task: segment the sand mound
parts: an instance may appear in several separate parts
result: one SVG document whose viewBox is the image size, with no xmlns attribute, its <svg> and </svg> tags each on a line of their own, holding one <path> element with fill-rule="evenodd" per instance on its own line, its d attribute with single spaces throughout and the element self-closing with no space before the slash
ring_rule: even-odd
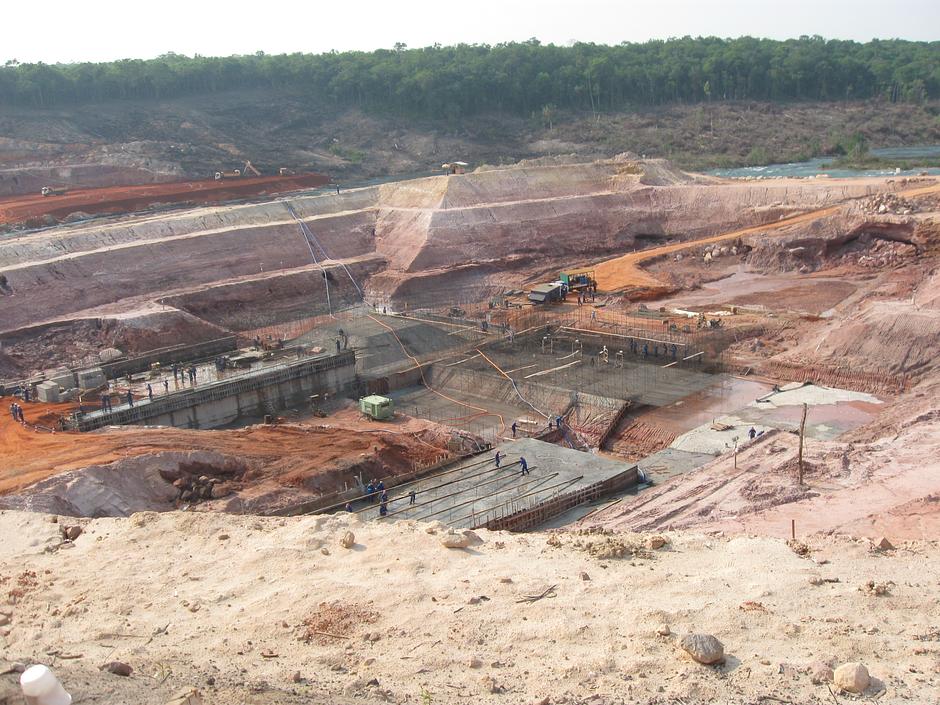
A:
<svg viewBox="0 0 940 705">
<path fill-rule="evenodd" d="M 0 579 L 11 617 L 0 643 L 6 658 L 51 663 L 50 648 L 62 656 L 52 664 L 68 687 L 88 700 L 163 705 L 177 688 L 197 686 L 209 702 L 330 703 L 420 702 L 424 691 L 436 702 L 515 703 L 586 703 L 601 693 L 607 702 L 754 703 L 769 695 L 795 702 L 826 701 L 826 685 L 811 682 L 811 665 L 820 660 L 833 667 L 850 660 L 863 662 L 880 685 L 868 693 L 883 703 L 935 701 L 940 695 L 933 651 L 920 640 L 936 640 L 936 627 L 927 618 L 940 594 L 935 580 L 924 580 L 924 567 L 940 561 L 940 550 L 931 543 L 901 544 L 889 553 L 873 553 L 868 543 L 836 538 L 806 538 L 795 553 L 783 540 L 667 535 L 664 547 L 633 534 L 481 534 L 483 543 L 470 549 L 445 549 L 429 525 L 363 523 L 349 516 L 273 519 L 173 512 L 88 521 L 74 544 L 62 544 L 58 527 L 39 514 L 0 512 Z M 697 664 L 675 646 L 676 638 L 690 633 L 712 634 L 724 645 L 725 663 L 711 668 Z M 98 672 L 99 664 L 120 660 L 135 669 L 129 679 Z M 10 691 L 15 675 L 2 676 L 0 695 Z M 339 542 L 351 528 L 356 544 L 347 550 Z M 887 585 L 881 597 L 865 587 L 869 583 Z M 591 550 L 623 544 L 624 551 Z"/>
</svg>

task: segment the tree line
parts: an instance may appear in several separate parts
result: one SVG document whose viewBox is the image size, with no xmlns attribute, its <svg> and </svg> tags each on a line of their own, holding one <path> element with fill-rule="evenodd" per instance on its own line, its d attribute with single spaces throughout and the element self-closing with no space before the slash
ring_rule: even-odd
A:
<svg viewBox="0 0 940 705">
<path fill-rule="evenodd" d="M 105 63 L 21 64 L 11 59 L 0 70 L 0 104 L 40 108 L 125 99 L 164 99 L 240 89 L 273 88 L 300 91 L 325 104 L 389 112 L 405 116 L 452 119 L 465 115 L 499 111 L 527 117 L 545 109 L 604 112 L 667 104 L 738 100 L 769 101 L 842 101 L 880 98 L 894 102 L 917 102 L 940 97 L 940 42 L 877 40 L 865 43 L 826 39 L 816 36 L 782 41 L 751 38 L 686 38 L 613 45 L 578 43 L 571 46 L 542 45 L 538 40 L 490 45 L 431 46 L 412 50 L 400 44 L 389 50 L 296 54 L 210 57 L 167 54 L 151 60 L 124 60 Z"/>
</svg>

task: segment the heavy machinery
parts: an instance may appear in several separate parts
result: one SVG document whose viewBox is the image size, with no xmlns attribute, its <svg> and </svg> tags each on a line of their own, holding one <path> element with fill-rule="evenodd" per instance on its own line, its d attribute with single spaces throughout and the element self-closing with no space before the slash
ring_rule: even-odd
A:
<svg viewBox="0 0 940 705">
<path fill-rule="evenodd" d="M 214 175 L 214 180 L 222 180 L 228 178 L 237 178 L 241 176 L 241 171 L 238 169 L 230 171 L 216 171 Z"/>
<path fill-rule="evenodd" d="M 242 174 L 246 176 L 251 175 L 261 177 L 261 172 L 252 165 L 251 162 L 246 160 L 246 161 L 242 170 Z"/>
<path fill-rule="evenodd" d="M 45 197 L 49 196 L 60 195 L 65 195 L 69 190 L 65 187 L 51 187 L 45 186 L 41 188 L 41 195 Z"/>
<path fill-rule="evenodd" d="M 281 176 L 292 176 L 296 174 L 295 170 L 285 167 L 280 167 L 278 170 L 278 174 Z"/>
<path fill-rule="evenodd" d="M 578 271 L 576 272 L 561 272 L 558 279 L 566 285 L 571 292 L 577 292 L 581 290 L 587 290 L 596 289 L 596 282 L 593 271 Z"/>
</svg>

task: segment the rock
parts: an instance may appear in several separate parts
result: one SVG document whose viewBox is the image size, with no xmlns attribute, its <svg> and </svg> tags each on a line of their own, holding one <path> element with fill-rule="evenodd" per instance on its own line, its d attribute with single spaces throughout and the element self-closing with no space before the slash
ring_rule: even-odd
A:
<svg viewBox="0 0 940 705">
<path fill-rule="evenodd" d="M 331 555 L 330 554 L 330 552 L 328 548 L 324 547 L 320 549 L 321 554 L 325 556 Z"/>
<path fill-rule="evenodd" d="M 585 572 L 582 571 L 580 574 L 580 579 L 583 581 L 590 581 L 591 579 L 589 575 Z"/>
<path fill-rule="evenodd" d="M 477 669 L 482 667 L 483 663 L 480 658 L 474 656 L 470 658 L 468 664 L 469 668 L 473 669 Z"/>
<path fill-rule="evenodd" d="M 231 537 L 227 534 L 223 533 L 218 535 L 218 540 L 223 541 L 223 540 L 227 540 Z"/>
<path fill-rule="evenodd" d="M 867 669 L 863 664 L 855 662 L 851 662 L 842 665 L 835 669 L 833 676 L 834 685 L 839 689 L 846 692 L 857 694 L 863 693 L 868 687 L 871 681 L 869 673 Z"/>
<path fill-rule="evenodd" d="M 648 539 L 647 544 L 650 549 L 657 549 L 661 548 L 667 544 L 665 537 L 659 535 L 655 535 Z"/>
<path fill-rule="evenodd" d="M 355 544 L 355 537 L 353 533 L 347 530 L 341 538 L 339 542 L 342 548 L 349 549 Z"/>
<path fill-rule="evenodd" d="M 0 614 L 0 627 L 10 624 L 11 619 L 9 615 L 4 614 Z"/>
<path fill-rule="evenodd" d="M 832 669 L 825 663 L 820 661 L 811 663 L 807 670 L 809 674 L 811 682 L 815 685 L 823 685 L 832 682 L 834 674 Z"/>
<path fill-rule="evenodd" d="M 468 530 L 459 531 L 451 529 L 442 536 L 440 540 L 442 545 L 448 548 L 465 548 L 482 543 L 482 539 L 477 534 L 472 531 Z"/>
<path fill-rule="evenodd" d="M 110 672 L 110 673 L 124 677 L 129 677 L 134 670 L 129 665 L 119 661 L 112 661 L 100 667 L 100 670 Z"/>
<path fill-rule="evenodd" d="M 66 532 L 66 538 L 71 541 L 75 540 L 81 535 L 83 531 L 80 526 L 75 525 L 67 527 Z"/>
<path fill-rule="evenodd" d="M 879 550 L 884 551 L 894 550 L 895 546 L 885 537 L 881 537 L 879 540 L 874 543 L 874 547 Z"/>
<path fill-rule="evenodd" d="M 689 634 L 679 638 L 678 645 L 692 657 L 697 662 L 707 665 L 716 664 L 724 662 L 724 648 L 722 643 L 716 638 L 709 634 Z"/>
<path fill-rule="evenodd" d="M 657 635 L 665 637 L 671 635 L 671 628 L 667 625 L 662 625 L 656 630 Z"/>
<path fill-rule="evenodd" d="M 503 688 L 497 684 L 495 680 L 492 676 L 486 675 L 481 678 L 481 683 L 485 692 L 496 694 L 503 692 Z"/>
<path fill-rule="evenodd" d="M 48 521 L 53 524 L 58 523 L 58 516 L 56 515 L 49 515 L 47 518 Z"/>
<path fill-rule="evenodd" d="M 471 605 L 475 605 L 480 603 L 481 602 L 480 598 L 476 596 L 473 596 L 468 599 L 467 604 Z"/>
<path fill-rule="evenodd" d="M 534 702 L 533 705 L 550 705 L 550 700 L 549 696 L 546 696 L 541 699 L 537 701 Z"/>
<path fill-rule="evenodd" d="M 303 680 L 300 672 L 298 671 L 297 671 L 293 674 L 291 679 L 293 683 L 299 683 Z"/>
</svg>

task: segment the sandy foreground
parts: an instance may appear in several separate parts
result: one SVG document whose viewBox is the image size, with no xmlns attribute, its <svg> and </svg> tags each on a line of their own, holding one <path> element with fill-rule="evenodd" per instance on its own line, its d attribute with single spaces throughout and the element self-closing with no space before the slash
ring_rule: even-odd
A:
<svg viewBox="0 0 940 705">
<path fill-rule="evenodd" d="M 667 545 L 652 550 L 646 534 L 478 532 L 483 543 L 462 550 L 442 546 L 443 526 L 404 522 L 385 526 L 346 516 L 270 519 L 219 514 L 141 513 L 126 519 L 66 520 L 85 527 L 72 546 L 61 542 L 60 527 L 43 514 L 0 511 L 0 611 L 11 616 L 0 632 L 0 672 L 14 662 L 51 664 L 79 703 L 163 704 L 181 687 L 197 687 L 207 703 L 563 703 L 834 702 L 827 685 L 811 682 L 812 664 L 861 661 L 876 679 L 868 695 L 882 702 L 936 703 L 940 697 L 940 549 L 936 542 L 907 542 L 888 552 L 875 550 L 867 540 L 816 536 L 802 557 L 782 540 L 666 533 Z M 725 645 L 725 666 L 703 667 L 675 646 L 675 634 L 710 632 Z M 0 676 L 0 702 L 17 702 L 16 672 Z M 134 668 L 129 678 L 99 671 L 99 666 L 117 659 Z M 339 544 L 347 530 L 356 536 L 351 549 Z M 542 600 L 519 602 L 555 586 Z"/>
</svg>

